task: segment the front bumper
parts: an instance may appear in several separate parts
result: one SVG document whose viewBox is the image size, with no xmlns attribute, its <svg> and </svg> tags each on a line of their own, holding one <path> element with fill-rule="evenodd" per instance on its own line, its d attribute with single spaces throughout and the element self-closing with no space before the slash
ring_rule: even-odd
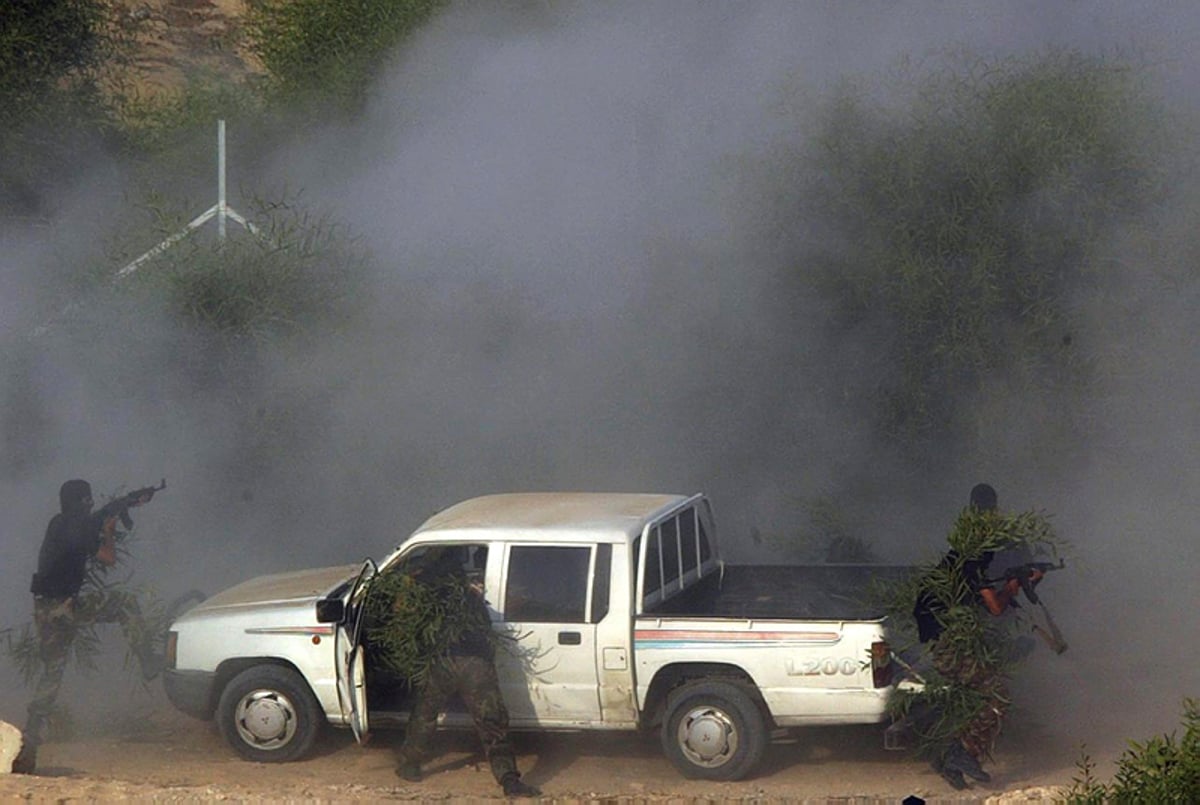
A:
<svg viewBox="0 0 1200 805">
<path fill-rule="evenodd" d="M 179 710 L 194 717 L 206 720 L 213 718 L 216 704 L 216 676 L 215 672 L 168 669 L 163 674 L 164 689 L 169 700 Z"/>
</svg>

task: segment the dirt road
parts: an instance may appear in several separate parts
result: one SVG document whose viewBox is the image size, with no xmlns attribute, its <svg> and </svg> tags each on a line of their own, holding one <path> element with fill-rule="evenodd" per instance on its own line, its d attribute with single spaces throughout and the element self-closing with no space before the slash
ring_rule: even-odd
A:
<svg viewBox="0 0 1200 805">
<path fill-rule="evenodd" d="M 362 802 L 386 800 L 486 801 L 500 796 L 471 734 L 441 734 L 439 757 L 428 765 L 426 780 L 414 785 L 395 777 L 392 753 L 398 734 L 378 732 L 365 748 L 357 746 L 344 730 L 328 730 L 313 758 L 293 764 L 252 764 L 239 759 L 223 744 L 214 726 L 176 713 L 158 696 L 139 714 L 79 726 L 82 736 L 43 747 L 39 776 L 7 775 L 0 777 L 0 801 L 97 802 L 180 802 L 230 800 L 251 803 L 314 802 Z M 762 768 L 755 778 L 735 783 L 707 783 L 682 779 L 662 756 L 655 738 L 618 734 L 518 735 L 519 762 L 527 780 L 543 789 L 545 801 L 582 802 L 898 802 L 912 794 L 931 802 L 1050 801 L 1053 786 L 1070 785 L 1078 749 L 1017 723 L 1005 736 L 992 769 L 993 784 L 955 793 L 924 764 L 905 753 L 884 751 L 879 727 L 815 728 L 773 743 Z"/>
</svg>

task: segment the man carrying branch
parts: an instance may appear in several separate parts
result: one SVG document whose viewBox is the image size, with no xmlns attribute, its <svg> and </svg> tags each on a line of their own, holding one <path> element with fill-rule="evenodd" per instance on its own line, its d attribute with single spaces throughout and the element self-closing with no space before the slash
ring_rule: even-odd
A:
<svg viewBox="0 0 1200 805">
<path fill-rule="evenodd" d="M 913 613 L 921 642 L 928 647 L 932 670 L 923 691 L 900 699 L 901 710 L 922 740 L 922 749 L 930 756 L 933 767 L 956 789 L 967 788 L 964 775 L 983 783 L 991 780 L 980 764 L 989 756 L 1010 702 L 1007 680 L 1015 655 L 1012 641 L 1001 622 L 992 619 L 1018 607 L 1017 594 L 1025 589 L 1027 596 L 1045 573 L 1028 560 L 1037 553 L 1056 549 L 1056 538 L 1044 517 L 1033 512 L 1005 516 L 998 511 L 996 491 L 988 484 L 978 484 L 971 490 L 970 503 L 959 515 L 949 536 L 950 551 L 920 579 Z M 986 574 L 993 563 L 1002 567 L 1029 567 L 1030 572 L 995 586 Z"/>
<path fill-rule="evenodd" d="M 397 753 L 399 777 L 414 783 L 422 779 L 421 765 L 437 726 L 438 715 L 454 695 L 460 696 L 470 713 L 493 774 L 506 797 L 536 797 L 540 792 L 522 780 L 508 732 L 508 712 L 500 688 L 494 659 L 498 637 L 492 626 L 482 589 L 471 583 L 464 572 L 463 557 L 455 548 L 434 548 L 415 562 L 409 572 L 382 578 L 375 588 L 375 599 L 367 605 L 375 614 L 367 635 L 381 664 L 414 687 L 416 695 L 406 727 L 404 740 Z"/>
</svg>

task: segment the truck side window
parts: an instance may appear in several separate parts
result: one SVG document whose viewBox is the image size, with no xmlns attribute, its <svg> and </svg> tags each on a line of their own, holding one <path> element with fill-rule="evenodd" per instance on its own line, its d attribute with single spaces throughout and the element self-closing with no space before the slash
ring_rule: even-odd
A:
<svg viewBox="0 0 1200 805">
<path fill-rule="evenodd" d="M 586 616 L 586 600 L 591 548 L 560 546 L 515 546 L 510 550 L 505 603 L 505 620 L 513 622 L 584 623 Z"/>
<path fill-rule="evenodd" d="M 486 545 L 477 545 L 467 547 L 468 557 L 464 568 L 469 581 L 484 590 L 488 548 Z"/>
</svg>

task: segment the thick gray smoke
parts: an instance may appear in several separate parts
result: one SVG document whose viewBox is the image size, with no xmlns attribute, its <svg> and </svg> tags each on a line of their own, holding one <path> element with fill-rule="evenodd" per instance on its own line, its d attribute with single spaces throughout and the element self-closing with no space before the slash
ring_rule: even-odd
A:
<svg viewBox="0 0 1200 805">
<path fill-rule="evenodd" d="M 283 459 L 247 483 L 226 460 L 241 435 L 218 400 L 190 397 L 173 378 L 178 355 L 143 356 L 143 382 L 124 389 L 97 376 L 93 356 L 64 353 L 50 335 L 5 382 L 6 405 L 21 400 L 39 420 L 43 457 L 5 483 L 7 531 L 0 553 L 12 626 L 26 613 L 28 573 L 62 479 L 83 475 L 101 492 L 169 478 L 170 489 L 139 513 L 138 577 L 169 593 L 192 586 L 214 589 L 257 573 L 378 556 L 434 511 L 467 496 L 500 491 L 553 489 L 703 491 L 713 495 L 730 560 L 769 560 L 750 533 L 790 536 L 804 498 L 831 493 L 846 479 L 869 479 L 859 520 L 885 560 L 913 563 L 933 557 L 971 484 L 987 479 L 1000 490 L 1002 507 L 1048 509 L 1082 561 L 1047 584 L 1071 652 L 1035 661 L 1026 676 L 1050 732 L 1094 744 L 1173 727 L 1181 697 L 1196 692 L 1196 538 L 1195 388 L 1200 376 L 1190 325 L 1198 288 L 1183 266 L 1195 265 L 1194 196 L 1177 195 L 1158 224 L 1164 266 L 1145 265 L 1146 279 L 1079 300 L 1096 324 L 1079 337 L 1111 360 L 1113 400 L 1103 407 L 1085 466 L 1047 476 L 1037 453 L 1080 448 L 1046 443 L 1017 401 L 991 441 L 993 464 L 966 467 L 952 454 L 928 479 L 904 477 L 827 388 L 837 345 L 826 342 L 822 304 L 794 293 L 795 244 L 817 234 L 773 208 L 780 177 L 763 173 L 775 154 L 803 149 L 808 110 L 841 78 L 874 75 L 905 56 L 932 62 L 955 47 L 996 59 L 1057 46 L 1145 55 L 1172 104 L 1195 102 L 1197 12 L 1165 3 L 1156 15 L 1121 4 L 669 3 L 464 4 L 451 9 L 404 49 L 374 91 L 365 123 L 350 129 L 318 122 L 262 165 L 240 164 L 232 131 L 231 186 L 303 188 L 305 200 L 333 210 L 361 236 L 378 265 L 369 307 L 357 322 L 299 355 L 285 355 L 246 395 L 290 399 L 320 412 Z M 2 311 L 7 335 L 34 325 L 48 267 L 83 248 L 63 245 L 118 192 L 108 172 L 86 181 L 51 232 L 4 232 Z M 1113 255 L 1143 261 L 1144 245 L 1113 232 Z M 172 325 L 147 314 L 170 345 Z"/>
</svg>

